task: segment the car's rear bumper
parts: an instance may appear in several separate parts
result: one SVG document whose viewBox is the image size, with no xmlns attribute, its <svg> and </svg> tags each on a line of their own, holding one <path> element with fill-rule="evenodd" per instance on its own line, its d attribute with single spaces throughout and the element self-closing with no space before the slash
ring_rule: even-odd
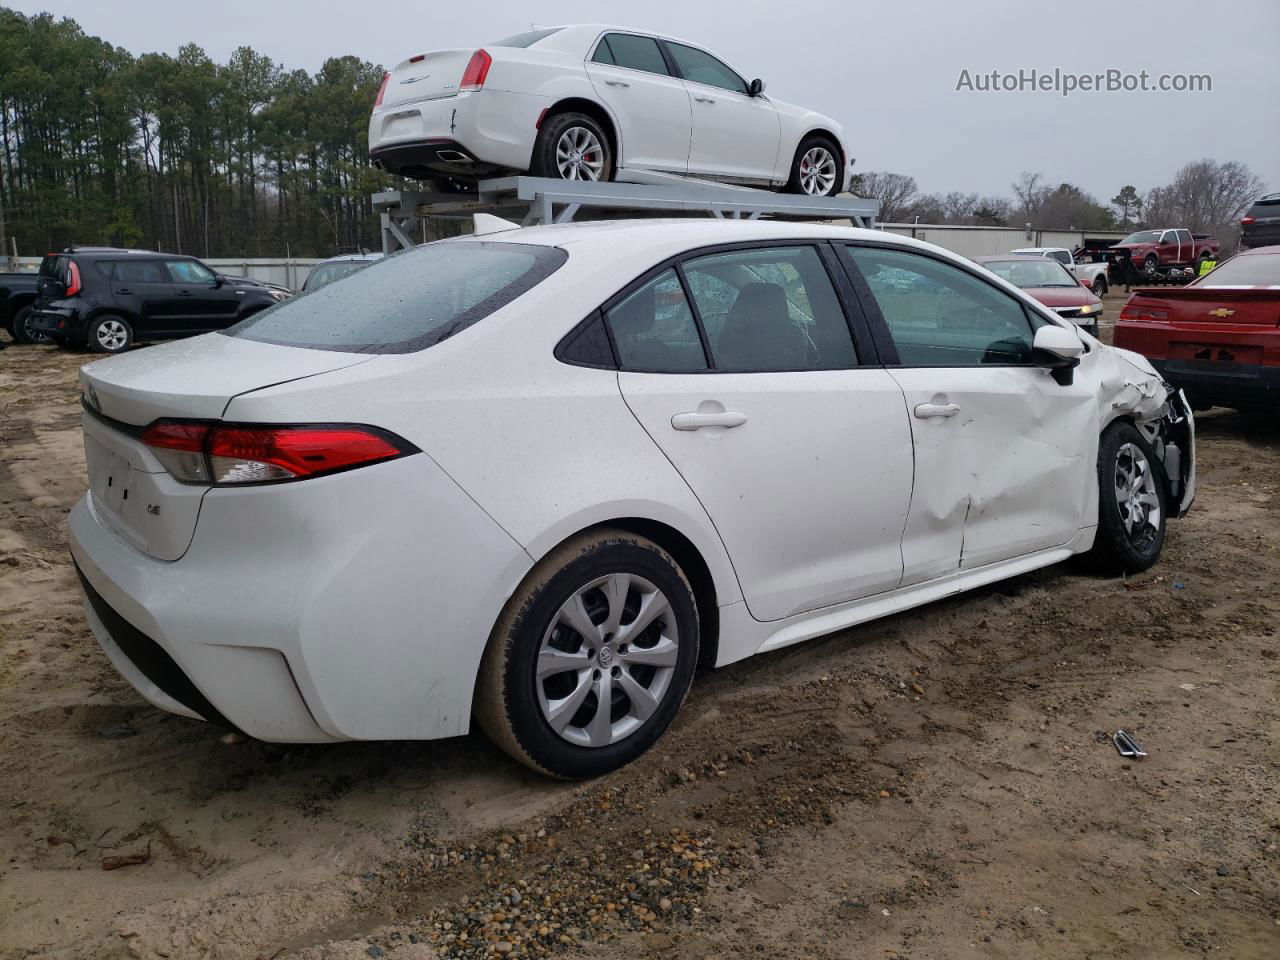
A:
<svg viewBox="0 0 1280 960">
<path fill-rule="evenodd" d="M 96 514 L 91 494 L 80 501 L 70 515 L 71 551 L 84 583 L 89 624 L 115 666 L 145 698 L 164 710 L 228 724 L 259 740 L 305 742 L 359 739 L 429 739 L 466 733 L 478 663 L 498 612 L 531 563 L 525 553 L 424 454 L 300 483 L 211 490 L 205 497 L 191 546 L 178 562 L 151 558 L 117 537 Z"/>
<path fill-rule="evenodd" d="M 1219 361 L 1205 361 L 1151 358 L 1151 363 L 1165 379 L 1184 390 L 1192 404 L 1197 407 L 1217 405 L 1235 408 L 1280 409 L 1280 366 Z"/>
<path fill-rule="evenodd" d="M 528 169 L 542 111 L 551 104 L 547 97 L 487 89 L 453 96 L 404 104 L 373 112 L 369 126 L 370 159 L 376 166 L 398 175 L 427 179 L 443 175 L 465 179 L 503 171 Z"/>
</svg>

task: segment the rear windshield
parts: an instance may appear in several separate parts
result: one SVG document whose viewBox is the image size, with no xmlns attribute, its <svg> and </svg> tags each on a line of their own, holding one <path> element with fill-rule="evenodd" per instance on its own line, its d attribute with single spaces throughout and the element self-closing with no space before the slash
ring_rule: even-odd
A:
<svg viewBox="0 0 1280 960">
<path fill-rule="evenodd" d="M 1267 217 L 1280 215 L 1280 198 L 1280 194 L 1265 196 L 1256 201 L 1247 214 L 1257 217 Z"/>
<path fill-rule="evenodd" d="M 67 279 L 67 257 L 55 254 L 48 254 L 42 258 L 38 273 L 39 277 L 53 278 L 63 282 Z"/>
<path fill-rule="evenodd" d="M 527 48 L 548 37 L 558 32 L 563 28 L 558 27 L 547 29 L 537 30 L 519 34 L 486 45 L 505 47 Z"/>
<path fill-rule="evenodd" d="M 255 315 L 226 330 L 227 335 L 283 345 L 363 353 L 403 353 L 421 350 L 444 340 L 518 298 L 559 268 L 568 257 L 560 248 L 537 245 L 479 241 L 440 241 L 396 253 L 338 282 L 306 292 Z"/>
<path fill-rule="evenodd" d="M 1201 287 L 1230 286 L 1240 285 L 1245 286 L 1259 285 L 1264 286 L 1280 285 L 1280 253 L 1273 254 L 1253 254 L 1235 257 L 1223 263 L 1194 284 Z"/>
</svg>

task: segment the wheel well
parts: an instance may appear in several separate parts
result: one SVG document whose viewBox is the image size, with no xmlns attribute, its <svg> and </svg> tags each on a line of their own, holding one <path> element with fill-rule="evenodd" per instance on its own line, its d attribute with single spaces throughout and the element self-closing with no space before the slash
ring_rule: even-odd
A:
<svg viewBox="0 0 1280 960">
<path fill-rule="evenodd" d="M 820 136 L 829 140 L 835 148 L 839 156 L 841 163 L 841 169 L 843 170 L 846 158 L 844 156 L 843 149 L 840 139 L 831 131 L 824 128 L 813 128 L 805 133 L 801 139 L 800 144 L 816 136 Z"/>
<path fill-rule="evenodd" d="M 609 140 L 609 144 L 613 154 L 615 170 L 618 166 L 620 155 L 617 134 L 612 120 L 608 112 L 599 103 L 583 98 L 567 98 L 557 102 L 549 109 L 543 122 L 548 118 L 563 113 L 573 111 L 585 114 L 600 123 Z"/>
<path fill-rule="evenodd" d="M 717 660 L 719 637 L 718 606 L 714 582 L 708 566 L 695 545 L 683 534 L 667 524 L 643 518 L 618 518 L 594 526 L 620 529 L 648 538 L 672 555 L 685 574 L 693 589 L 701 627 L 699 669 L 711 669 Z"/>
</svg>

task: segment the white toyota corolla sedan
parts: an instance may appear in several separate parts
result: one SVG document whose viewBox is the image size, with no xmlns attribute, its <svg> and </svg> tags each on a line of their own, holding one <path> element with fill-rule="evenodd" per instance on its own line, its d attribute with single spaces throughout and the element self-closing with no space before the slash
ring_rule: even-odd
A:
<svg viewBox="0 0 1280 960">
<path fill-rule="evenodd" d="M 369 124 L 369 151 L 374 164 L 405 177 L 468 180 L 514 171 L 561 179 L 601 181 L 632 178 L 640 171 L 704 178 L 815 195 L 833 195 L 845 189 L 852 162 L 840 125 L 827 116 L 766 97 L 762 80 L 749 80 L 707 50 L 687 42 L 620 28 L 592 24 L 531 31 L 473 49 L 441 50 L 415 55 L 395 66 L 384 78 Z"/>
<path fill-rule="evenodd" d="M 472 717 L 515 758 L 558 777 L 590 777 L 634 759 L 665 731 L 689 690 L 696 665 L 724 665 L 1088 552 L 1103 569 L 1138 571 L 1157 561 L 1168 519 L 1187 510 L 1194 494 L 1194 425 L 1186 406 L 1138 355 L 1104 346 L 994 275 L 938 247 L 883 233 L 842 227 L 705 219 L 518 228 L 419 246 L 254 316 L 229 330 L 92 363 L 81 370 L 89 491 L 70 515 L 71 542 L 92 629 L 118 670 L 155 706 L 274 741 L 430 739 L 467 733 Z"/>
</svg>

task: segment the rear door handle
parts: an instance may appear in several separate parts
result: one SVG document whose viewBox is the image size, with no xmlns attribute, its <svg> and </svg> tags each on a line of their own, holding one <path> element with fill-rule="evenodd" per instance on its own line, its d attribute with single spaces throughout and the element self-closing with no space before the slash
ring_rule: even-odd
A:
<svg viewBox="0 0 1280 960">
<path fill-rule="evenodd" d="M 121 295 L 131 295 L 132 293 L 131 289 L 127 288 L 118 288 L 115 292 Z"/>
<path fill-rule="evenodd" d="M 954 416 L 960 412 L 960 406 L 955 403 L 921 403 L 914 408 L 914 415 L 919 419 L 946 418 Z"/>
<path fill-rule="evenodd" d="M 606 85 L 625 88 L 629 87 L 631 85 L 629 83 L 619 80 L 606 80 Z"/>
<path fill-rule="evenodd" d="M 188 297 L 192 296 L 191 291 L 187 290 L 179 290 L 177 296 Z"/>
<path fill-rule="evenodd" d="M 747 420 L 746 415 L 738 412 L 728 411 L 707 413 L 690 412 L 675 414 L 671 419 L 671 424 L 674 429 L 682 431 L 692 431 L 709 427 L 716 427 L 733 428 L 743 425 Z"/>
</svg>

